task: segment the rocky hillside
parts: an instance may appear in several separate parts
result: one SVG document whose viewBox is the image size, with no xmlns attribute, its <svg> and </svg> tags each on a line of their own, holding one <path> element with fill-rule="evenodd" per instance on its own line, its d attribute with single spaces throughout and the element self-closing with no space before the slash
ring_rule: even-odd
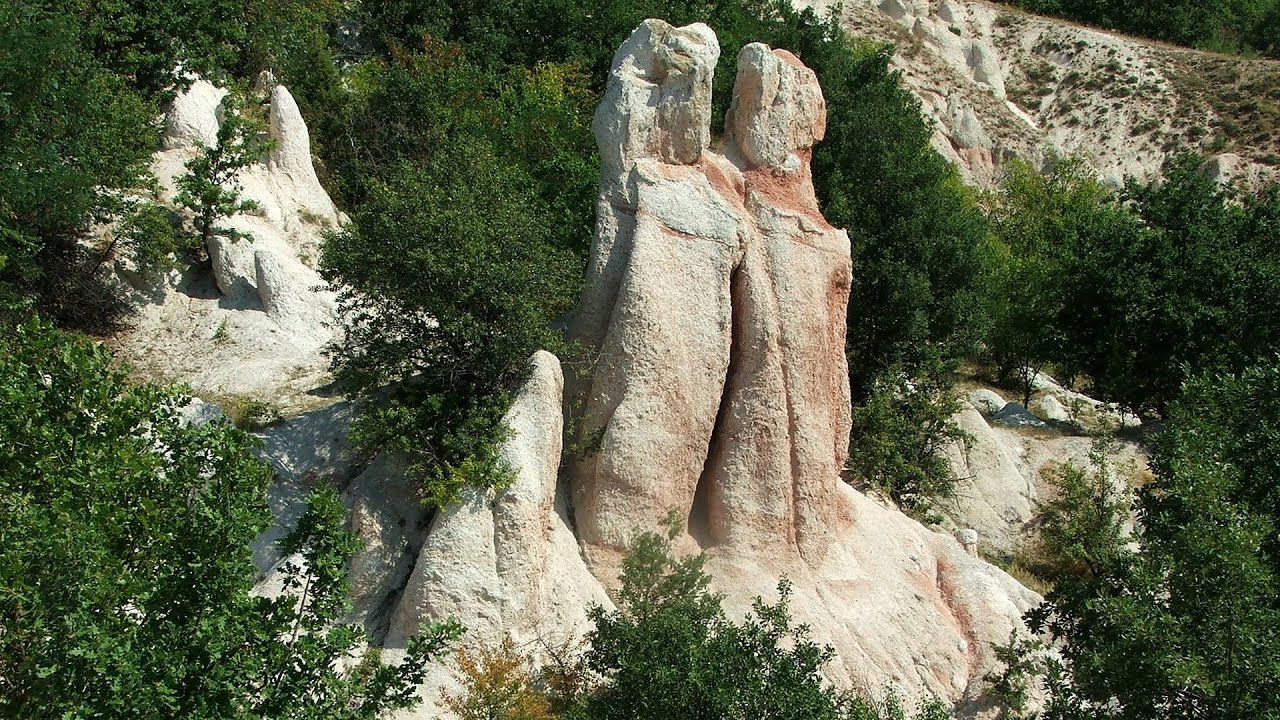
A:
<svg viewBox="0 0 1280 720">
<path fill-rule="evenodd" d="M 844 323 L 852 270 L 848 235 L 828 223 L 817 207 L 809 166 L 811 148 L 825 133 L 826 106 L 814 74 L 791 53 L 754 43 L 742 50 L 723 152 L 710 148 L 711 79 L 721 48 L 706 25 L 677 28 L 651 19 L 620 48 L 593 127 L 602 157 L 599 210 L 591 265 L 572 333 L 600 356 L 592 373 L 566 385 L 557 357 L 541 351 L 532 358 L 533 375 L 505 418 L 513 432 L 500 451 L 518 474 L 514 484 L 495 498 L 476 496 L 433 515 L 392 459 L 356 462 L 347 443 L 350 407 L 317 389 L 317 349 L 330 335 L 331 302 L 308 266 L 311 240 L 336 221 L 304 155 L 308 137 L 285 88 L 274 87 L 268 112 L 279 151 L 246 172 L 245 187 L 265 210 L 239 220 L 254 236 L 213 250 L 212 275 L 175 276 L 142 307 L 142 322 L 119 343 L 123 355 L 194 386 L 197 396 L 263 398 L 293 417 L 263 430 L 264 450 L 280 477 L 270 496 L 278 524 L 254 546 L 262 593 L 282 593 L 284 559 L 274 544 L 299 518 L 308 488 L 324 476 L 339 482 L 362 547 L 350 565 L 352 620 L 393 658 L 425 623 L 457 616 L 469 630 L 464 642 L 484 648 L 509 638 L 527 648 L 571 639 L 586 630 L 588 605 L 608 606 L 628 542 L 671 511 L 683 519 L 682 551 L 706 551 L 713 583 L 733 613 L 745 612 L 756 597 L 775 598 L 781 576 L 793 583 L 792 613 L 838 653 L 826 674 L 839 685 L 877 688 L 889 683 L 911 698 L 935 695 L 977 712 L 990 705 L 984 676 L 998 665 L 991 646 L 1006 639 L 1038 597 L 946 532 L 932 530 L 843 483 L 850 418 Z M 193 141 L 217 128 L 217 90 L 199 82 L 169 112 L 167 148 L 155 158 L 164 185 Z M 430 675 L 418 717 L 436 717 L 433 700 L 456 679 L 443 669 Z M 561 441 L 571 412 L 579 450 L 569 457 Z M 215 408 L 197 407 L 193 416 L 217 416 Z"/>
<path fill-rule="evenodd" d="M 937 127 L 933 146 L 962 169 L 966 181 L 990 187 L 1009 158 L 1020 157 L 1042 165 L 1049 151 L 1084 156 L 1108 183 L 1118 186 L 1127 175 L 1150 179 L 1171 153 L 1191 148 L 1214 156 L 1206 170 L 1218 177 L 1247 179 L 1276 172 L 1280 155 L 1280 62 L 1219 55 L 1094 30 L 981 0 L 859 0 L 842 4 L 844 25 L 857 35 L 896 46 L 894 63 Z M 796 3 L 826 12 L 837 3 L 819 0 Z"/>
</svg>

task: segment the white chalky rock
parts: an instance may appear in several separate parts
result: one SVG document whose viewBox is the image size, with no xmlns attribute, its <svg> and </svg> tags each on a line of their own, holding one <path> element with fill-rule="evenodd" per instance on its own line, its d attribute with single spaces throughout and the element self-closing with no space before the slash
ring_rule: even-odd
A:
<svg viewBox="0 0 1280 720">
<path fill-rule="evenodd" d="M 751 45 L 739 56 L 737 98 L 728 117 L 725 155 L 705 150 L 695 162 L 670 155 L 662 143 L 635 144 L 629 119 L 651 112 L 651 93 L 630 93 L 632 58 L 648 56 L 636 45 L 657 42 L 647 22 L 625 44 L 594 126 L 604 157 L 595 244 L 573 334 L 596 362 L 568 401 L 582 415 L 577 440 L 587 451 L 568 466 L 578 537 L 592 573 L 612 587 L 627 543 L 674 512 L 684 525 L 680 548 L 708 552 L 708 570 L 732 613 L 745 611 L 757 594 L 773 599 L 780 577 L 793 582 L 792 613 L 839 654 L 825 672 L 837 685 L 896 683 L 914 697 L 934 692 L 950 700 L 979 701 L 983 675 L 995 666 L 990 643 L 1004 642 L 1037 597 L 998 570 L 970 555 L 954 537 L 934 532 L 852 490 L 841 480 L 851 424 L 844 327 L 852 272 L 848 235 L 828 224 L 817 207 L 809 168 L 810 145 L 821 137 L 825 108 L 815 81 L 790 55 Z M 673 110 L 668 116 L 686 123 L 694 113 Z M 646 137 L 668 137 L 660 127 L 645 129 Z"/>
<path fill-rule="evenodd" d="M 602 586 L 587 570 L 566 520 L 565 498 L 557 496 L 557 477 L 563 430 L 561 411 L 563 380 L 558 359 L 541 350 L 531 358 L 532 374 L 504 419 L 512 432 L 500 452 L 517 474 L 511 486 L 493 498 L 475 493 L 439 512 L 416 559 L 412 574 L 392 615 L 385 645 L 402 648 L 407 637 L 418 633 L 424 623 L 455 617 L 468 629 L 466 643 L 490 646 L 510 637 L 521 643 L 562 633 L 579 634 L 587 628 L 586 610 L 593 604 L 613 607 Z"/>
<path fill-rule="evenodd" d="M 738 57 L 738 74 L 732 104 L 726 120 L 727 144 L 738 147 L 749 166 L 782 168 L 795 151 L 808 148 L 824 137 L 826 126 L 826 108 L 816 75 L 787 50 L 772 50 L 762 43 L 753 43 L 744 47 Z M 793 169 L 798 168 L 800 160 L 796 160 Z"/>
<path fill-rule="evenodd" d="M 219 113 L 221 103 L 228 91 L 203 80 L 197 80 L 185 91 L 174 98 L 166 112 L 164 134 L 162 144 L 166 150 L 186 148 L 213 147 L 217 145 L 217 135 L 220 123 Z"/>
</svg>

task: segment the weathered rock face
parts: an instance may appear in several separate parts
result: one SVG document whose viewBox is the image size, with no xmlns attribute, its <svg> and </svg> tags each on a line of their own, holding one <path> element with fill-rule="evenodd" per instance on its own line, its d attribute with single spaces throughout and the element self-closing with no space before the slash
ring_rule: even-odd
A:
<svg viewBox="0 0 1280 720">
<path fill-rule="evenodd" d="M 770 167 L 798 169 L 799 162 L 792 154 L 798 149 L 808 148 L 824 137 L 826 126 L 826 107 L 815 74 L 785 49 L 772 51 L 763 43 L 753 43 L 743 48 L 738 57 L 739 73 L 735 83 L 733 101 L 726 123 L 727 146 L 740 152 L 745 161 L 753 167 Z"/>
<path fill-rule="evenodd" d="M 689 519 L 690 539 L 701 545 L 729 543 L 823 553 L 830 487 L 802 481 L 842 465 L 849 418 L 843 327 L 850 277 L 848 235 L 829 226 L 816 210 L 806 152 L 825 128 L 825 108 L 814 75 L 789 54 L 754 43 L 741 51 L 735 101 L 726 122 L 739 163 L 712 152 L 676 154 L 650 137 L 708 137 L 711 76 L 717 53 L 691 53 L 676 75 L 662 66 L 662 52 L 637 52 L 635 46 L 697 35 L 705 49 L 717 46 L 706 27 L 677 29 L 647 20 L 625 44 L 616 59 L 609 92 L 594 124 L 604 161 L 595 256 L 609 261 L 593 263 L 579 316 L 578 338 L 601 348 L 599 368 L 586 391 L 584 438 L 598 437 L 599 448 L 576 465 L 574 496 L 579 532 L 587 547 L 604 561 L 622 552 L 636 531 L 651 529 L 672 509 Z M 674 109 L 653 121 L 678 123 L 678 129 L 638 128 L 612 117 L 633 118 L 651 109 L 653 96 L 672 97 L 660 84 L 645 94 L 629 90 L 654 78 L 675 84 L 691 110 Z"/>
<path fill-rule="evenodd" d="M 596 577 L 610 585 L 628 541 L 674 512 L 686 521 L 685 548 L 706 550 L 714 583 L 733 610 L 746 610 L 754 596 L 773 597 L 780 576 L 794 583 L 793 613 L 840 655 L 827 674 L 841 684 L 894 682 L 913 695 L 924 690 L 980 706 L 982 674 L 992 666 L 990 643 L 1005 641 L 1036 596 L 972 555 L 950 536 L 933 532 L 857 493 L 840 480 L 851 426 L 844 340 L 851 271 L 848 236 L 825 221 L 817 207 L 809 169 L 810 146 L 824 135 L 825 108 L 815 76 L 789 53 L 756 44 L 742 50 L 723 153 L 676 154 L 650 138 L 705 136 L 687 127 L 710 103 L 708 77 L 715 55 L 688 52 L 678 74 L 638 60 L 665 56 L 636 46 L 696 35 L 706 49 L 715 44 L 702 26 L 678 29 L 648 20 L 624 45 L 615 62 L 608 95 L 593 125 L 604 157 L 596 241 L 574 335 L 595 357 L 594 371 L 568 402 L 581 415 L 579 444 L 588 449 L 569 467 L 576 526 L 584 554 Z M 652 97 L 669 97 L 663 83 L 674 83 L 691 108 L 654 116 Z M 626 120 L 644 114 L 682 124 L 677 130 L 638 128 Z"/>
<path fill-rule="evenodd" d="M 517 471 L 513 484 L 495 498 L 476 495 L 441 511 L 433 523 L 393 615 L 385 642 L 388 647 L 402 647 L 406 638 L 417 633 L 422 622 L 455 616 L 468 628 L 468 643 L 493 646 L 509 636 L 521 644 L 563 633 L 583 632 L 587 624 L 586 611 L 591 604 L 611 605 L 600 584 L 587 572 L 565 518 L 565 497 L 557 497 L 557 477 L 563 429 L 560 410 L 564 384 L 558 359 L 543 351 L 532 357 L 532 375 L 505 418 L 512 435 L 502 448 L 503 458 Z"/>
<path fill-rule="evenodd" d="M 208 242 L 209 268 L 193 267 L 165 278 L 159 287 L 137 287 L 137 326 L 122 337 L 119 350 L 134 365 L 154 377 L 167 377 L 188 382 L 196 393 L 208 397 L 245 396 L 287 411 L 313 407 L 326 401 L 307 392 L 324 383 L 328 362 L 321 350 L 337 333 L 335 300 L 314 268 L 324 232 L 339 224 L 339 214 L 318 180 L 311 162 L 309 132 L 290 91 L 264 76 L 260 90 L 267 96 L 268 129 L 275 148 L 268 156 L 237 173 L 242 197 L 256 202 L 259 209 L 227 218 L 219 224 L 238 231 L 239 238 L 216 236 Z M 174 203 L 177 180 L 187 172 L 185 164 L 217 140 L 226 91 L 200 79 L 173 101 L 166 117 L 163 149 L 154 156 L 152 166 L 166 201 Z"/>
<path fill-rule="evenodd" d="M 1255 124 L 1239 115 L 1230 99 L 1260 86 L 1272 87 L 1280 76 L 1280 62 L 1226 57 L 1113 34 L 1059 20 L 1029 15 L 1007 4 L 976 0 L 885 0 L 838 3 L 834 0 L 793 0 L 792 5 L 824 13 L 839 10 L 841 24 L 856 34 L 895 45 L 894 67 L 903 73 L 904 86 L 921 100 L 923 111 L 936 121 L 933 148 L 957 166 L 966 181 L 983 187 L 998 184 L 1009 159 L 1017 157 L 1039 166 L 1048 163 L 1047 151 L 1083 157 L 1107 183 L 1119 186 L 1127 175 L 1149 180 L 1159 173 L 1164 160 L 1181 149 L 1222 152 L 1212 144 L 1220 137 L 1238 157 L 1211 164 L 1206 173 L 1253 182 L 1260 177 L 1275 177 L 1280 141 L 1231 130 Z"/>
</svg>

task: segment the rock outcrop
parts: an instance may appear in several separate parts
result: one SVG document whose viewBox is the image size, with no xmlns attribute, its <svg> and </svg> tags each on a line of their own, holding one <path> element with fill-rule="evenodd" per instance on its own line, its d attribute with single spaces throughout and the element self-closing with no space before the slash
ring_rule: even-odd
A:
<svg viewBox="0 0 1280 720">
<path fill-rule="evenodd" d="M 539 352 L 531 359 L 532 375 L 504 419 L 512 434 L 502 447 L 502 458 L 516 471 L 512 484 L 494 499 L 474 493 L 462 502 L 442 510 L 434 520 L 392 616 L 385 646 L 401 648 L 407 637 L 416 634 L 424 619 L 458 618 L 468 629 L 467 643 L 494 646 L 509 636 L 519 644 L 581 632 L 587 628 L 586 609 L 594 604 L 612 607 L 602 587 L 586 569 L 567 521 L 566 498 L 556 490 L 562 435 L 563 379 L 559 362 L 551 353 Z"/>
<path fill-rule="evenodd" d="M 777 579 L 786 575 L 796 588 L 792 611 L 840 655 L 827 673 L 841 684 L 893 682 L 911 694 L 931 691 L 951 700 L 981 704 L 981 676 L 992 666 L 990 643 L 1004 641 L 1036 597 L 1002 573 L 970 555 L 952 536 L 935 533 L 853 491 L 841 480 L 850 426 L 844 321 L 851 276 L 848 236 L 827 223 L 818 209 L 809 172 L 809 148 L 824 135 L 825 109 L 815 76 L 788 52 L 751 44 L 739 54 L 737 83 L 722 152 L 678 153 L 651 138 L 702 138 L 703 108 L 710 106 L 708 77 L 716 58 L 714 38 L 704 26 L 675 29 L 652 19 L 640 27 L 616 56 L 608 93 L 594 124 L 604 165 L 595 248 L 574 334 L 596 360 L 593 372 L 568 405 L 581 414 L 579 444 L 588 449 L 569 465 L 576 525 L 585 557 L 596 576 L 609 584 L 630 538 L 654 527 L 673 510 L 686 520 L 685 548 L 706 550 L 713 581 L 732 609 L 745 610 L 754 596 L 772 597 Z M 625 119 L 652 112 L 667 97 L 686 97 L 687 111 L 672 108 L 660 117 L 676 126 L 637 129 Z"/>
<path fill-rule="evenodd" d="M 588 605 L 612 606 L 605 588 L 616 587 L 620 559 L 636 534 L 656 528 L 673 510 L 684 523 L 683 551 L 706 551 L 712 581 L 732 614 L 744 613 L 757 595 L 773 601 L 781 577 L 792 581 L 792 614 L 839 654 L 825 672 L 838 685 L 878 688 L 889 682 L 909 698 L 933 693 L 974 713 L 985 708 L 983 675 L 995 666 L 990 644 L 1006 641 L 1036 597 L 948 533 L 935 532 L 853 490 L 841 480 L 851 422 L 844 339 L 851 269 L 848 235 L 827 223 L 817 208 L 809 172 L 809 148 L 823 136 L 824 103 L 814 75 L 788 52 L 753 44 L 742 51 L 723 153 L 710 145 L 711 74 L 720 51 L 713 32 L 701 24 L 678 29 L 652 19 L 639 27 L 616 54 L 609 89 L 593 124 L 603 161 L 596 236 L 574 334 L 596 361 L 589 375 L 565 392 L 558 361 L 545 352 L 534 355 L 532 376 L 506 417 L 513 432 L 501 451 L 518 473 L 512 486 L 493 497 L 474 495 L 430 518 L 403 505 L 413 492 L 397 482 L 394 468 L 377 463 L 351 482 L 347 494 L 365 549 L 352 565 L 355 613 L 392 659 L 423 624 L 455 615 L 470 629 L 464 642 L 489 646 L 508 637 L 534 651 L 585 632 Z M 438 718 L 440 690 L 456 684 L 448 670 L 437 669 L 422 688 L 426 703 L 402 718 Z M 562 406 L 574 414 L 581 453 L 561 464 Z"/>
<path fill-rule="evenodd" d="M 599 367 L 585 396 L 583 437 L 599 436 L 599 448 L 577 464 L 573 499 L 582 539 L 595 554 L 621 553 L 637 530 L 652 529 L 672 508 L 691 516 L 692 534 L 705 545 L 741 535 L 742 542 L 767 547 L 804 545 L 820 555 L 827 503 L 794 477 L 809 465 L 828 469 L 843 465 L 843 446 L 831 438 L 848 432 L 848 393 L 843 353 L 843 320 L 850 275 L 848 236 L 830 227 L 816 210 L 806 152 L 825 126 L 825 112 L 814 76 L 788 53 L 751 44 L 740 55 L 738 87 L 726 126 L 733 128 L 742 163 L 708 151 L 676 154 L 649 137 L 705 138 L 709 135 L 710 79 L 718 54 L 713 34 L 705 26 L 677 29 L 649 20 L 622 47 L 594 126 L 604 162 L 601 186 L 601 216 L 577 334 L 584 343 L 600 347 Z M 657 98 L 680 96 L 691 86 L 699 92 L 664 117 L 676 128 L 640 128 L 615 120 L 646 112 Z M 697 36 L 700 53 L 634 52 L 635 45 Z"/>
<path fill-rule="evenodd" d="M 1052 153 L 1082 156 L 1108 184 L 1119 186 L 1127 175 L 1151 180 L 1171 154 L 1184 150 L 1231 153 L 1207 167 L 1208 175 L 1252 182 L 1277 175 L 1280 165 L 1280 136 L 1258 131 L 1257 108 L 1240 100 L 1280 81 L 1280 61 L 1227 57 L 1108 33 L 1058 20 L 1028 14 L 1006 4 L 977 0 L 889 0 L 838 3 L 834 0 L 793 0 L 794 5 L 824 13 L 839 9 L 841 23 L 854 33 L 896 46 L 892 65 L 903 73 L 904 84 L 921 102 L 923 111 L 936 122 L 933 147 L 956 165 L 967 182 L 986 187 L 998 182 L 1010 158 L 1021 158 L 1037 166 L 1046 166 Z M 1280 119 L 1273 109 L 1270 121 Z"/>
<path fill-rule="evenodd" d="M 135 287 L 136 327 L 119 337 L 119 353 L 149 376 L 187 381 L 197 395 L 292 410 L 314 407 L 325 401 L 307 392 L 325 383 L 328 363 L 322 351 L 337 333 L 335 298 L 314 268 L 324 232 L 339 225 L 340 215 L 319 181 L 311 161 L 309 134 L 297 105 L 287 89 L 264 76 L 260 90 L 265 96 L 272 152 L 236 175 L 242 198 L 256 202 L 257 209 L 223 219 L 218 225 L 236 231 L 236 237 L 218 235 L 208 241 L 209 265 L 192 267 L 164 278 L 158 287 Z M 160 184 L 162 201 L 176 205 L 177 180 L 187 172 L 186 163 L 217 141 L 226 90 L 198 79 L 172 102 L 166 117 L 163 149 L 154 156 L 152 168 Z"/>
</svg>

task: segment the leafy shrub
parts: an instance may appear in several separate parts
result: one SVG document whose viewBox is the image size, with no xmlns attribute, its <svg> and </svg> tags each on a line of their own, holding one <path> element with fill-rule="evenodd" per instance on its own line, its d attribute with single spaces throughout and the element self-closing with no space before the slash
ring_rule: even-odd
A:
<svg viewBox="0 0 1280 720">
<path fill-rule="evenodd" d="M 82 47 L 82 31 L 70 17 L 21 1 L 0 6 L 0 173 L 0 301 L 7 312 L 35 309 L 60 322 L 88 329 L 112 325 L 123 309 L 96 273 L 98 257 L 80 244 L 96 224 L 103 223 L 127 207 L 126 194 L 145 186 L 150 148 L 155 139 L 154 108 L 132 91 L 122 79 L 104 70 Z"/>
<path fill-rule="evenodd" d="M 872 485 L 889 496 L 903 508 L 926 520 L 938 520 L 931 511 L 935 502 L 955 496 L 957 480 L 946 453 L 951 446 L 966 447 L 970 439 L 952 420 L 960 409 L 960 400 L 947 387 L 921 387 L 901 376 L 897 383 L 882 382 L 865 404 L 852 408 L 853 429 L 850 450 L 849 468 L 855 477 Z"/>
<path fill-rule="evenodd" d="M 461 648 L 455 655 L 463 687 L 463 693 L 444 693 L 444 706 L 462 720 L 549 720 L 556 716 L 548 699 L 533 688 L 527 661 L 517 653 L 509 638 L 497 649 L 480 650 L 476 652 Z"/>
<path fill-rule="evenodd" d="M 1164 178 L 1145 184 L 1131 182 L 1121 197 L 1110 196 L 1075 161 L 1060 162 L 1046 178 L 1015 165 L 1001 196 L 994 201 L 992 215 L 1005 254 L 992 313 L 997 320 L 988 347 L 1006 373 L 1051 364 L 1069 377 L 1087 377 L 1096 396 L 1142 413 L 1160 413 L 1190 373 L 1218 367 L 1237 370 L 1268 356 L 1279 340 L 1280 312 L 1274 299 L 1280 298 L 1280 232 L 1274 220 L 1280 212 L 1280 188 L 1274 186 L 1247 198 L 1198 175 L 1199 159 L 1180 155 L 1166 165 Z"/>
<path fill-rule="evenodd" d="M 334 359 L 339 379 L 372 402 L 353 427 L 353 438 L 368 449 L 394 449 L 409 458 L 411 474 L 422 479 L 427 502 L 446 504 L 464 487 L 496 488 L 507 479 L 497 454 L 508 395 L 523 379 L 528 357 L 537 349 L 559 347 L 551 322 L 569 309 L 578 268 L 571 255 L 551 244 L 548 218 L 541 214 L 535 186 L 520 170 L 501 161 L 488 143 L 459 137 L 424 166 L 403 165 L 386 184 L 376 184 L 349 226 L 326 242 L 321 262 L 322 275 L 340 289 L 340 302 L 347 317 L 347 333 Z"/>
<path fill-rule="evenodd" d="M 6 717 L 225 718 L 371 719 L 384 709 L 410 707 L 427 663 L 459 632 L 455 626 L 428 627 L 410 646 L 404 663 L 389 667 L 368 653 L 351 673 L 338 670 L 338 662 L 355 659 L 361 631 L 335 624 L 346 602 L 345 567 L 354 546 L 336 490 L 318 488 L 284 550 L 301 553 L 307 563 L 286 568 L 290 586 L 303 591 L 300 606 L 290 596 L 272 600 L 250 594 L 257 575 L 249 545 L 271 522 L 264 494 L 273 473 L 254 453 L 253 439 L 224 422 L 189 427 L 179 413 L 189 397 L 174 389 L 130 384 L 104 351 L 33 321 L 0 334 L 0 587 L 0 611 L 7 620 L 0 636 L 0 713 Z"/>
<path fill-rule="evenodd" d="M 1160 720 L 1199 717 L 1274 717 L 1280 714 L 1280 678 L 1273 659 L 1280 656 L 1280 606 L 1277 602 L 1280 457 L 1276 452 L 1280 422 L 1280 369 L 1274 362 L 1235 374 L 1199 374 L 1186 383 L 1182 397 L 1170 406 L 1166 429 L 1157 439 L 1153 461 L 1156 480 L 1139 493 L 1137 542 L 1102 553 L 1075 553 L 1088 561 L 1085 573 L 1063 576 L 1041 606 L 1027 615 L 1033 631 L 1046 630 L 1059 645 L 1063 663 L 1050 671 L 1047 683 L 1056 696 L 1044 716 L 1056 719 L 1087 717 Z"/>
<path fill-rule="evenodd" d="M 812 720 L 844 717 L 845 701 L 822 681 L 819 670 L 833 655 L 832 649 L 812 642 L 807 627 L 793 625 L 788 614 L 789 584 L 779 583 L 779 601 L 771 606 L 758 598 L 741 625 L 726 620 L 719 596 L 710 592 L 702 554 L 677 560 L 670 550 L 680 520 L 672 518 L 668 537 L 645 533 L 637 539 L 624 563 L 616 612 L 594 607 L 589 614 L 596 627 L 588 635 L 591 646 L 584 659 L 587 667 L 602 678 L 602 685 L 584 700 L 585 716 L 594 720 L 664 718 L 683 716 L 706 718 L 790 718 Z"/>
<path fill-rule="evenodd" d="M 1090 453 L 1090 465 L 1087 469 L 1070 462 L 1042 470 L 1042 477 L 1055 491 L 1053 498 L 1038 507 L 1037 532 L 1035 557 L 1042 561 L 1033 569 L 1038 576 L 1051 582 L 1097 576 L 1112 566 L 1126 544 L 1124 527 L 1129 508 L 1128 498 L 1114 487 L 1110 471 L 1109 456 L 1113 449 L 1113 442 L 1104 434 L 1098 436 Z"/>
</svg>

